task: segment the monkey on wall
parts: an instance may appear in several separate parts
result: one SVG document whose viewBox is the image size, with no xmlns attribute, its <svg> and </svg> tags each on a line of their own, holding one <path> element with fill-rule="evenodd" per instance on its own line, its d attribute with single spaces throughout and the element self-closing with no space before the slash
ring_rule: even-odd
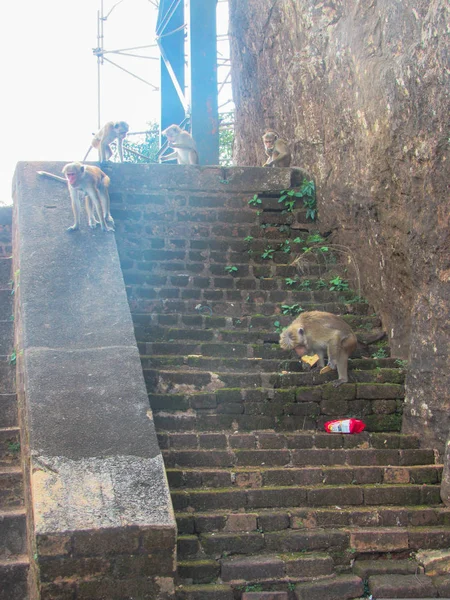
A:
<svg viewBox="0 0 450 600">
<path fill-rule="evenodd" d="M 167 138 L 169 147 L 175 151 L 160 158 L 161 162 L 165 162 L 169 160 L 177 159 L 178 164 L 189 165 L 199 164 L 199 160 L 195 141 L 189 132 L 183 130 L 178 125 L 173 124 L 160 133 Z"/>
<path fill-rule="evenodd" d="M 74 217 L 74 224 L 68 228 L 68 231 L 74 231 L 79 229 L 82 197 L 85 201 L 85 207 L 88 218 L 88 223 L 90 228 L 95 228 L 99 222 L 103 231 L 114 231 L 114 221 L 110 213 L 110 201 L 108 189 L 110 182 L 110 178 L 99 168 L 95 166 L 87 165 L 77 162 L 65 164 L 62 170 L 65 178 L 43 171 L 38 171 L 38 174 L 44 176 L 67 183 L 71 199 L 72 209 Z"/>
<path fill-rule="evenodd" d="M 277 132 L 273 130 L 266 130 L 262 137 L 265 149 L 265 153 L 268 158 L 263 166 L 266 167 L 289 167 L 291 163 L 291 153 L 287 141 L 281 138 Z"/>
<path fill-rule="evenodd" d="M 291 325 L 282 331 L 279 342 L 281 347 L 286 350 L 294 350 L 299 357 L 316 353 L 319 357 L 319 366 L 323 369 L 325 365 L 325 353 L 328 357 L 328 366 L 333 370 L 337 369 L 338 379 L 332 383 L 335 388 L 348 381 L 348 358 L 356 349 L 358 342 L 356 337 L 349 325 L 340 317 L 331 313 L 318 311 L 310 311 L 303 313 L 291 323 Z"/>
<path fill-rule="evenodd" d="M 83 161 L 85 161 L 91 149 L 94 148 L 98 149 L 99 155 L 99 161 L 102 163 L 107 161 L 112 155 L 112 151 L 110 147 L 111 143 L 117 140 L 117 145 L 120 161 L 123 162 L 123 140 L 126 136 L 129 130 L 129 125 L 124 121 L 119 121 L 115 122 L 111 121 L 105 124 L 92 139 L 91 146 L 84 157 Z"/>
</svg>

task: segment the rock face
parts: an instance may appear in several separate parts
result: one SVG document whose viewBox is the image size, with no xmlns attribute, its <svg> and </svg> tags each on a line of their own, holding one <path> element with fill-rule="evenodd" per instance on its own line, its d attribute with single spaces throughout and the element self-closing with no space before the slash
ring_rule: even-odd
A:
<svg viewBox="0 0 450 600">
<path fill-rule="evenodd" d="M 403 431 L 419 433 L 442 452 L 450 424 L 450 374 L 448 366 L 450 327 L 450 250 L 448 194 L 449 170 L 449 125 L 450 91 L 447 0 L 357 0 L 317 2 L 312 0 L 230 0 L 233 93 L 236 104 L 235 165 L 262 165 L 265 157 L 260 137 L 266 127 L 273 127 L 291 142 L 294 164 L 307 169 L 316 180 L 321 229 L 332 232 L 331 241 L 349 246 L 357 255 L 363 292 L 382 317 L 394 355 L 410 361 Z"/>
</svg>

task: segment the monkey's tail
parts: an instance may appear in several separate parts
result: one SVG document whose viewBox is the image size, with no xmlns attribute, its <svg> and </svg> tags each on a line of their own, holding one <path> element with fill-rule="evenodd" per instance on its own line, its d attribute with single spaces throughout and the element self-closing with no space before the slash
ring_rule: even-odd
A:
<svg viewBox="0 0 450 600">
<path fill-rule="evenodd" d="M 57 175 L 44 171 L 37 171 L 37 173 L 38 175 L 43 176 L 59 181 L 66 183 L 67 183 L 67 179 Z"/>
<path fill-rule="evenodd" d="M 87 158 L 93 147 L 92 145 L 91 145 L 85 155 L 82 162 L 85 162 Z"/>
<path fill-rule="evenodd" d="M 291 350 L 295 348 L 297 344 L 297 340 L 295 340 L 295 336 L 290 327 L 288 327 L 281 332 L 280 337 L 279 343 L 282 349 L 287 350 Z"/>
</svg>

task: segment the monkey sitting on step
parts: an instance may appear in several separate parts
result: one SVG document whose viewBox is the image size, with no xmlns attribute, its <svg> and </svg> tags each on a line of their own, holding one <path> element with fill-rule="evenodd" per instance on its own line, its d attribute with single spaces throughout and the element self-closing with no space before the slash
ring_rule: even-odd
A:
<svg viewBox="0 0 450 600">
<path fill-rule="evenodd" d="M 263 166 L 266 167 L 289 167 L 291 163 L 291 153 L 287 141 L 281 138 L 277 132 L 273 130 L 267 130 L 262 137 L 265 149 L 265 153 L 268 158 Z"/>
<path fill-rule="evenodd" d="M 311 311 L 303 313 L 288 327 L 281 332 L 279 344 L 284 350 L 295 350 L 298 356 L 317 354 L 319 358 L 319 364 L 320 368 L 325 368 L 325 352 L 328 357 L 328 366 L 333 370 L 337 369 L 338 379 L 332 383 L 335 388 L 348 381 L 348 359 L 357 347 L 358 341 L 350 326 L 340 317 L 331 313 L 318 311 Z"/>
</svg>

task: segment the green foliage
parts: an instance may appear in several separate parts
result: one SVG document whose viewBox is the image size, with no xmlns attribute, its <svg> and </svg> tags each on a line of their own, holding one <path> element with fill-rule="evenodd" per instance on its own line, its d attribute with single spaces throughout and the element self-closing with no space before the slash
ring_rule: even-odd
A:
<svg viewBox="0 0 450 600">
<path fill-rule="evenodd" d="M 330 280 L 330 291 L 345 291 L 349 289 L 349 283 L 345 280 L 340 277 L 341 276 L 336 276 L 336 277 Z"/>
<path fill-rule="evenodd" d="M 317 244 L 325 242 L 325 238 L 324 238 L 318 233 L 313 233 L 315 234 L 311 234 L 307 237 L 306 242 L 308 245 Z"/>
<path fill-rule="evenodd" d="M 160 145 L 159 132 L 159 124 L 152 122 L 148 124 L 148 132 L 138 136 L 127 137 L 123 145 L 124 161 L 134 163 L 141 163 L 156 162 L 157 160 L 156 156 L 159 150 Z M 138 156 L 129 151 L 132 150 L 143 156 Z M 115 154 L 113 159 L 118 160 Z"/>
<path fill-rule="evenodd" d="M 250 243 L 254 240 L 254 237 L 249 235 L 245 238 L 244 239 L 245 242 Z"/>
<path fill-rule="evenodd" d="M 237 273 L 238 269 L 236 266 L 227 266 L 224 268 L 227 273 L 232 274 Z"/>
<path fill-rule="evenodd" d="M 292 286 L 298 283 L 297 279 L 287 278 L 285 280 L 286 285 L 291 286 Z"/>
<path fill-rule="evenodd" d="M 269 245 L 263 252 L 261 256 L 261 258 L 266 259 L 272 259 L 275 251 L 275 249 L 274 249 Z"/>
<path fill-rule="evenodd" d="M 299 190 L 292 189 L 282 190 L 281 195 L 278 201 L 279 203 L 283 203 L 287 212 L 292 212 L 298 198 L 303 198 L 303 205 L 306 209 L 306 218 L 314 221 L 317 215 L 317 211 L 314 180 L 309 181 L 305 178 L 302 183 L 302 185 Z"/>
<path fill-rule="evenodd" d="M 317 290 L 319 290 L 327 287 L 328 284 L 327 283 L 324 279 L 321 278 L 317 280 L 315 284 Z"/>
<path fill-rule="evenodd" d="M 394 364 L 400 368 L 404 368 L 403 369 L 407 368 L 408 364 L 408 361 L 406 360 L 397 359 Z"/>
<path fill-rule="evenodd" d="M 7 446 L 8 452 L 9 452 L 13 454 L 18 454 L 20 451 L 20 442 L 13 442 L 9 441 L 7 442 Z"/>
<path fill-rule="evenodd" d="M 294 237 L 293 243 L 302 243 L 305 241 L 299 236 L 295 238 Z"/>
<path fill-rule="evenodd" d="M 302 291 L 312 290 L 311 289 L 311 281 L 307 279 L 299 283 L 298 289 Z"/>
<path fill-rule="evenodd" d="M 389 357 L 384 347 L 377 348 L 379 349 L 370 356 L 375 359 L 381 359 Z"/>
<path fill-rule="evenodd" d="M 12 365 L 16 364 L 16 360 L 17 356 L 15 351 L 13 351 L 9 357 L 9 363 Z"/>
<path fill-rule="evenodd" d="M 262 205 L 262 200 L 259 198 L 257 194 L 255 194 L 248 202 L 249 205 L 252 206 Z"/>
<path fill-rule="evenodd" d="M 286 240 L 280 245 L 279 249 L 283 252 L 286 253 L 290 253 L 291 251 L 290 240 Z"/>
<path fill-rule="evenodd" d="M 234 111 L 232 111 L 220 114 L 219 133 L 219 165 L 227 167 L 232 166 L 232 159 L 234 140 Z"/>
<path fill-rule="evenodd" d="M 300 314 L 302 312 L 304 312 L 304 309 L 297 303 L 290 305 L 285 304 L 281 306 L 282 314 L 287 315 L 296 316 Z"/>
</svg>

